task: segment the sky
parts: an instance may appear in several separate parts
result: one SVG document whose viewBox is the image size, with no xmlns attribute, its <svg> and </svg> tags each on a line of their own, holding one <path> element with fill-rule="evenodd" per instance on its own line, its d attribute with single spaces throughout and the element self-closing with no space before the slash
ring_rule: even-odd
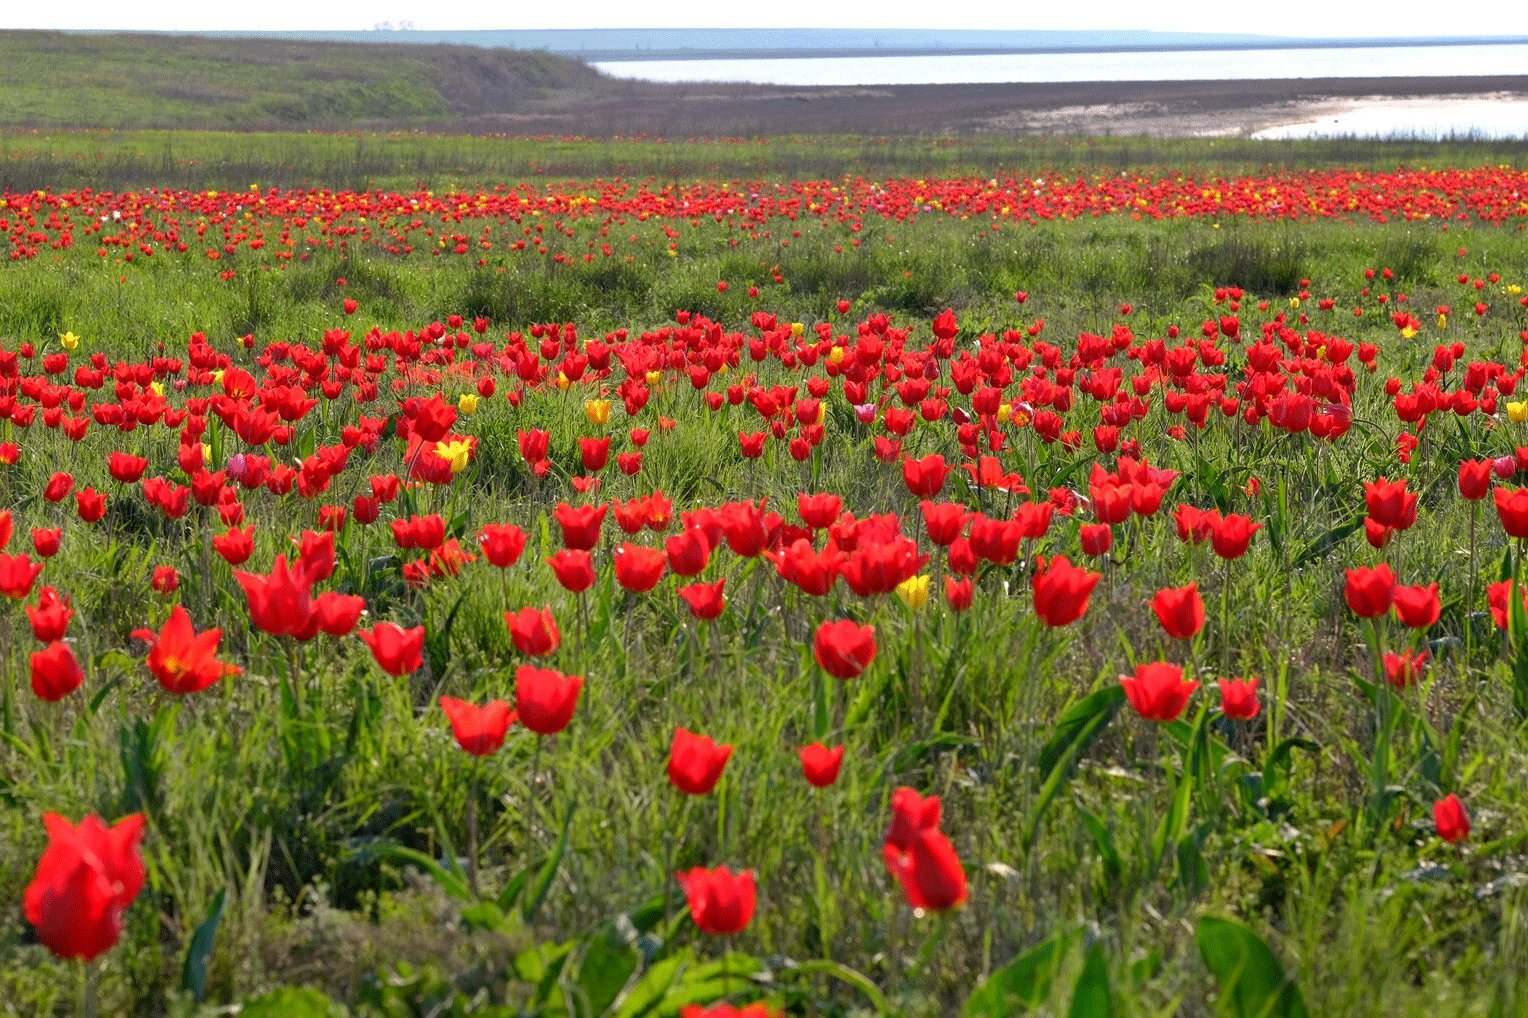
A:
<svg viewBox="0 0 1528 1018">
<path fill-rule="evenodd" d="M 884 0 L 837 0 L 824 20 L 822 0 L 772 0 L 765 4 L 718 4 L 711 0 L 659 0 L 639 5 L 627 0 L 585 0 L 572 4 L 525 3 L 500 6 L 457 0 L 261 0 L 257 3 L 210 3 L 205 0 L 78 0 L 56 5 L 6 0 L 0 12 L 0 29 L 261 30 L 371 29 L 382 22 L 411 22 L 416 29 L 487 29 L 737 27 L 1047 29 L 1141 29 L 1319 37 L 1345 36 L 1528 35 L 1519 0 L 1478 0 L 1463 8 L 1468 17 L 1441 17 L 1435 0 L 1391 0 L 1383 4 L 1306 0 L 1229 4 L 1225 0 L 1149 3 L 1133 0 L 1093 0 L 1085 5 L 1027 2 L 1003 4 L 954 0 L 937 5 L 888 3 Z"/>
</svg>

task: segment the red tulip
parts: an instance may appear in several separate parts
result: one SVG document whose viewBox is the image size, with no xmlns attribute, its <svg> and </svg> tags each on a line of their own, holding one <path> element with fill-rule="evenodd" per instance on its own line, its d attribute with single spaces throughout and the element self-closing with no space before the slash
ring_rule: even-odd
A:
<svg viewBox="0 0 1528 1018">
<path fill-rule="evenodd" d="M 842 510 L 842 498 L 835 494 L 827 493 L 809 494 L 804 492 L 798 494 L 798 511 L 805 525 L 814 530 L 822 530 L 832 525 L 838 518 Z"/>
<path fill-rule="evenodd" d="M 130 484 L 140 480 L 149 463 L 146 458 L 119 452 L 112 452 L 108 459 L 108 470 L 113 479 L 119 482 Z"/>
<path fill-rule="evenodd" d="M 499 568 L 507 568 L 514 565 L 521 555 L 526 544 L 526 533 L 519 527 L 512 524 L 486 524 L 480 529 L 478 537 L 480 547 L 489 563 Z"/>
<path fill-rule="evenodd" d="M 830 749 L 820 742 L 815 742 L 800 749 L 799 754 L 804 776 L 813 787 L 824 788 L 833 785 L 838 778 L 845 750 L 842 744 Z"/>
<path fill-rule="evenodd" d="M 1185 680 L 1180 666 L 1164 662 L 1154 662 L 1136 666 L 1134 676 L 1121 676 L 1120 680 L 1131 705 L 1144 719 L 1161 722 L 1174 721 L 1182 714 L 1189 698 L 1201 683 L 1195 680 Z"/>
<path fill-rule="evenodd" d="M 1426 628 L 1438 621 L 1441 613 L 1441 600 L 1439 594 L 1439 584 L 1435 582 L 1427 587 L 1417 586 L 1397 586 L 1394 591 L 1393 604 L 1397 618 L 1403 624 L 1412 628 Z"/>
<path fill-rule="evenodd" d="M 60 471 L 52 474 L 44 487 L 43 496 L 45 500 L 55 503 L 62 501 L 73 490 L 74 479 L 70 474 Z"/>
<path fill-rule="evenodd" d="M 312 602 L 311 624 L 319 631 L 331 636 L 347 636 L 354 630 L 366 605 L 365 599 L 357 595 L 348 595 L 333 591 L 326 591 Z"/>
<path fill-rule="evenodd" d="M 148 641 L 151 645 L 146 661 L 149 670 L 164 689 L 176 695 L 199 692 L 209 687 L 225 676 L 241 674 L 241 667 L 219 661 L 215 657 L 222 633 L 221 629 L 213 628 L 196 634 L 189 615 L 183 606 L 175 605 L 159 633 L 144 629 L 134 630 L 133 636 Z"/>
<path fill-rule="evenodd" d="M 1217 684 L 1221 695 L 1221 712 L 1228 718 L 1239 720 L 1250 720 L 1256 717 L 1260 710 L 1260 702 L 1257 695 L 1258 677 L 1243 679 L 1222 678 Z"/>
<path fill-rule="evenodd" d="M 677 593 L 684 601 L 693 617 L 703 621 L 712 621 L 719 617 L 725 608 L 726 602 L 723 592 L 725 576 L 712 583 L 697 582 L 677 589 Z"/>
<path fill-rule="evenodd" d="M 1487 588 L 1488 605 L 1494 623 L 1498 628 L 1505 629 L 1509 627 L 1510 593 L 1514 581 L 1509 579 L 1490 584 Z M 1528 586 L 1519 585 L 1519 597 L 1526 613 L 1528 611 Z"/>
<path fill-rule="evenodd" d="M 406 630 L 390 622 L 381 622 L 369 630 L 357 630 L 358 634 L 370 649 L 377 664 L 388 674 L 398 676 L 409 674 L 421 667 L 423 660 L 423 650 L 425 631 L 422 625 Z"/>
<path fill-rule="evenodd" d="M 720 778 L 734 747 L 728 744 L 717 744 L 709 737 L 694 734 L 681 727 L 676 727 L 674 735 L 667 770 L 670 782 L 680 791 L 693 795 L 705 795 L 711 792 Z"/>
<path fill-rule="evenodd" d="M 734 873 L 724 865 L 711 870 L 698 867 L 677 873 L 676 878 L 687 899 L 692 920 L 699 929 L 710 935 L 728 935 L 740 932 L 748 926 L 756 908 L 756 885 L 752 870 Z"/>
<path fill-rule="evenodd" d="M 106 495 L 88 487 L 75 493 L 78 515 L 81 520 L 88 523 L 98 522 L 104 517 L 106 505 Z"/>
<path fill-rule="evenodd" d="M 115 946 L 123 928 L 122 914 L 141 889 L 147 874 L 138 847 L 145 821 L 143 814 L 131 814 L 109 828 L 95 814 L 85 816 L 77 827 L 59 814 L 49 813 L 42 816 L 50 841 L 24 894 L 24 912 L 41 942 L 58 957 L 91 961 Z"/>
<path fill-rule="evenodd" d="M 43 570 L 43 563 L 33 564 L 29 556 L 22 554 L 16 555 L 0 554 L 0 593 L 15 600 L 23 600 L 28 596 L 37 577 Z"/>
<path fill-rule="evenodd" d="M 561 501 L 555 509 L 553 515 L 561 530 L 565 547 L 572 550 L 592 550 L 598 542 L 601 528 L 608 507 L 604 505 L 588 505 L 575 507 Z"/>
<path fill-rule="evenodd" d="M 645 592 L 651 590 L 662 578 L 666 563 L 665 555 L 662 551 L 633 544 L 624 541 L 614 552 L 614 563 L 616 580 L 624 589 L 635 592 Z"/>
<path fill-rule="evenodd" d="M 254 524 L 243 529 L 231 528 L 224 534 L 212 537 L 212 547 L 229 565 L 240 565 L 249 559 L 253 551 Z"/>
<path fill-rule="evenodd" d="M 1455 794 L 1451 793 L 1443 799 L 1436 801 L 1433 808 L 1435 827 L 1440 838 L 1449 843 L 1455 843 L 1468 837 L 1471 827 L 1469 818 L 1461 802 Z"/>
<path fill-rule="evenodd" d="M 944 579 L 946 601 L 952 611 L 959 612 L 968 610 L 972 605 L 974 594 L 974 582 L 968 577 L 957 578 L 947 575 Z"/>
<path fill-rule="evenodd" d="M 51 557 L 57 553 L 60 547 L 62 530 L 58 528 L 33 528 L 31 534 L 34 551 L 42 558 Z"/>
<path fill-rule="evenodd" d="M 534 657 L 546 656 L 554 651 L 560 643 L 560 633 L 549 607 L 535 608 L 527 607 L 515 612 L 505 612 L 505 620 L 514 644 L 519 652 Z"/>
<path fill-rule="evenodd" d="M 1102 575 L 1072 565 L 1065 556 L 1055 556 L 1047 562 L 1041 559 L 1033 577 L 1034 609 L 1041 621 L 1051 627 L 1065 626 L 1077 620 L 1086 612 L 1091 593 Z"/>
<path fill-rule="evenodd" d="M 1181 588 L 1166 588 L 1158 591 L 1153 599 L 1152 608 L 1167 635 L 1175 639 L 1190 639 L 1202 629 L 1205 619 L 1204 603 L 1197 589 L 1197 582 Z"/>
<path fill-rule="evenodd" d="M 582 676 L 565 675 L 555 670 L 521 665 L 516 668 L 515 683 L 516 707 L 521 724 L 528 729 L 542 735 L 552 735 L 561 731 L 568 725 L 576 708 L 583 681 Z"/>
<path fill-rule="evenodd" d="M 1409 528 L 1416 521 L 1417 494 L 1407 490 L 1405 478 L 1391 482 L 1381 476 L 1376 482 L 1364 482 L 1367 514 L 1379 524 L 1401 530 Z"/>
<path fill-rule="evenodd" d="M 1428 658 L 1426 650 L 1414 653 L 1408 649 L 1398 654 L 1393 652 L 1385 652 L 1382 659 L 1382 664 L 1386 680 L 1392 687 L 1404 690 L 1412 685 L 1420 679 Z"/>
<path fill-rule="evenodd" d="M 1229 514 L 1222 517 L 1213 517 L 1210 522 L 1212 546 L 1217 556 L 1228 560 L 1240 558 L 1246 551 L 1254 534 L 1261 528 L 1262 524 L 1252 522 L 1249 516 L 1235 514 Z"/>
<path fill-rule="evenodd" d="M 515 714 L 504 700 L 491 700 L 482 707 L 450 696 L 440 696 L 439 704 L 452 726 L 453 736 L 464 751 L 475 756 L 490 756 L 501 748 L 508 729 L 515 719 Z"/>
<path fill-rule="evenodd" d="M 43 643 L 51 643 L 62 639 L 74 614 L 68 598 L 62 598 L 52 586 L 45 586 L 40 590 L 37 606 L 27 605 L 26 612 L 35 638 Z"/>
<path fill-rule="evenodd" d="M 1528 488 L 1518 488 L 1512 489 L 1497 486 L 1493 493 L 1498 516 L 1508 536 L 1519 539 L 1528 538 Z"/>
<path fill-rule="evenodd" d="M 814 655 L 819 665 L 832 676 L 842 679 L 850 679 L 862 674 L 874 659 L 877 651 L 874 628 L 868 625 L 860 626 L 849 619 L 820 623 L 814 634 Z"/>
<path fill-rule="evenodd" d="M 590 554 L 586 551 L 565 549 L 546 559 L 560 585 L 570 592 L 579 593 L 591 587 L 595 579 L 595 572 Z"/>
<path fill-rule="evenodd" d="M 70 647 L 61 641 L 54 641 L 42 650 L 33 652 L 30 657 L 32 690 L 40 699 L 50 702 L 56 702 L 76 690 L 83 682 L 84 674 Z"/>
<path fill-rule="evenodd" d="M 941 911 L 963 905 L 968 897 L 967 879 L 957 853 L 946 835 L 936 827 L 918 831 L 905 851 L 898 853 L 893 870 L 910 907 L 924 911 Z"/>
<path fill-rule="evenodd" d="M 894 872 L 894 855 L 908 850 L 916 836 L 923 830 L 938 827 L 941 816 L 941 802 L 938 796 L 923 797 L 914 788 L 900 787 L 893 792 L 891 799 L 892 820 L 887 832 L 883 848 L 888 868 Z"/>
<path fill-rule="evenodd" d="M 902 470 L 904 482 L 908 490 L 915 498 L 930 499 L 937 495 L 944 486 L 949 470 L 944 457 L 940 454 L 936 453 L 917 459 L 908 456 L 902 460 Z"/>
<path fill-rule="evenodd" d="M 1458 487 L 1462 498 L 1474 501 L 1483 500 L 1489 492 L 1493 470 L 1492 460 L 1464 460 L 1459 463 L 1458 474 Z"/>
<path fill-rule="evenodd" d="M 158 593 L 167 595 L 177 590 L 179 585 L 179 574 L 173 566 L 167 565 L 156 565 L 151 578 L 150 587 Z"/>
<path fill-rule="evenodd" d="M 1083 553 L 1092 557 L 1100 557 L 1107 554 L 1112 546 L 1112 528 L 1107 524 L 1096 523 L 1082 525 L 1079 529 L 1079 536 Z"/>
<path fill-rule="evenodd" d="M 311 609 L 311 580 L 301 566 L 289 571 L 285 556 L 277 556 L 269 576 L 235 570 L 233 575 L 244 591 L 248 604 L 252 626 L 275 636 L 296 636 L 307 631 Z"/>
<path fill-rule="evenodd" d="M 679 1018 L 784 1018 L 782 1012 L 762 1000 L 743 1006 L 737 1006 L 724 1002 L 706 1006 L 695 1004 L 687 1004 L 680 1007 Z"/>
<path fill-rule="evenodd" d="M 1397 584 L 1395 575 L 1387 564 L 1382 563 L 1374 567 L 1359 567 L 1347 570 L 1344 594 L 1349 608 L 1361 618 L 1377 618 L 1385 614 L 1393 603 Z"/>
</svg>

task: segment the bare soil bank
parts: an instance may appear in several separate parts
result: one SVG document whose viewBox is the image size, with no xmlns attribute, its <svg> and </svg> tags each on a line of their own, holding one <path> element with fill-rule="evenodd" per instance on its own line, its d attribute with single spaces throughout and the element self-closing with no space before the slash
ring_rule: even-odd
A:
<svg viewBox="0 0 1528 1018">
<path fill-rule="evenodd" d="M 1263 128 L 1308 120 L 1375 99 L 1528 98 L 1528 75 L 1460 78 L 1345 78 L 1221 81 L 1048 83 L 790 88 L 731 84 L 666 85 L 609 80 L 605 86 L 577 95 L 553 96 L 506 111 L 481 114 L 448 126 L 468 130 L 581 135 L 738 136 L 791 133 L 849 133 L 883 135 L 1009 134 L 1018 135 L 1245 136 Z"/>
</svg>

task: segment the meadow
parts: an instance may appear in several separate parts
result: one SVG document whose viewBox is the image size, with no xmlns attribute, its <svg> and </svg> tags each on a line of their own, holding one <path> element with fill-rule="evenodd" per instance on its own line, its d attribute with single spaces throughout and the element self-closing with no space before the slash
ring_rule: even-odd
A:
<svg viewBox="0 0 1528 1018">
<path fill-rule="evenodd" d="M 1527 834 L 1528 602 L 1517 585 L 1527 526 L 1528 179 L 1511 147 L 1049 141 L 1015 153 L 993 138 L 928 145 L 854 138 L 709 141 L 9 132 L 0 151 L 0 627 L 0 1013 L 241 1015 L 1156 1015 L 1519 1014 L 1528 1004 Z"/>
</svg>

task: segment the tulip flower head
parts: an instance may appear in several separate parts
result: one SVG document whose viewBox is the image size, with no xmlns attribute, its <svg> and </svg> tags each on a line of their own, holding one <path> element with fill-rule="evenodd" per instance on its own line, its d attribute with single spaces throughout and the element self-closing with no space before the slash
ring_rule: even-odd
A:
<svg viewBox="0 0 1528 1018">
<path fill-rule="evenodd" d="M 88 815 L 76 826 L 58 814 L 48 813 L 42 818 L 50 840 L 24 893 L 24 912 L 40 940 L 56 957 L 91 961 L 112 948 L 123 930 L 123 912 L 142 889 L 146 872 L 139 848 L 145 821 L 143 814 L 130 814 L 109 828 L 97 815 Z"/>
<path fill-rule="evenodd" d="M 752 871 L 733 872 L 724 865 L 710 870 L 698 867 L 676 874 L 676 879 L 688 902 L 692 921 L 703 932 L 716 936 L 736 934 L 745 929 L 752 919 L 756 905 L 756 882 Z"/>
<path fill-rule="evenodd" d="M 1171 722 L 1181 716 L 1189 698 L 1201 683 L 1195 680 L 1185 680 L 1180 666 L 1164 662 L 1154 662 L 1136 666 L 1134 676 L 1121 676 L 1120 680 L 1129 703 L 1144 719 L 1160 722 Z"/>
</svg>

